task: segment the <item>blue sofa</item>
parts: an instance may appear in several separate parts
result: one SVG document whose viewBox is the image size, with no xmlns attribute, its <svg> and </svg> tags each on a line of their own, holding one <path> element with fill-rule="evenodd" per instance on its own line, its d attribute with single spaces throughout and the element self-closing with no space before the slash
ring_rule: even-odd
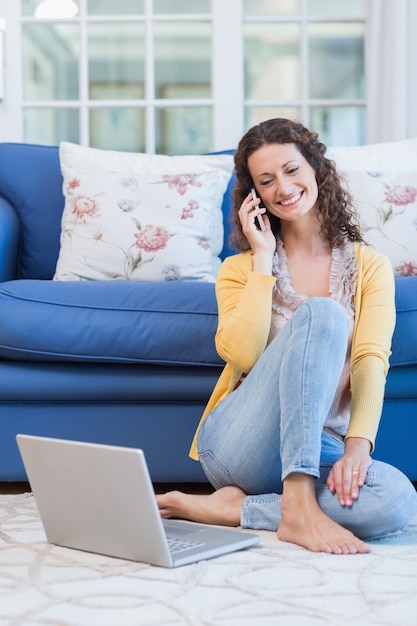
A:
<svg viewBox="0 0 417 626">
<path fill-rule="evenodd" d="M 152 478 L 156 482 L 200 482 L 206 480 L 199 464 L 188 458 L 189 445 L 203 409 L 222 368 L 222 362 L 215 351 L 214 338 L 217 322 L 214 284 L 185 282 L 157 283 L 135 283 L 127 281 L 73 282 L 52 281 L 59 250 L 61 216 L 64 205 L 58 148 L 33 145 L 0 143 L 0 481 L 20 481 L 26 478 L 14 438 L 19 432 L 144 448 Z M 417 277 L 397 278 L 397 321 L 383 413 L 375 457 L 391 462 L 400 468 L 413 480 L 417 478 Z M 232 178 L 223 200 L 226 236 L 222 257 L 234 252 L 227 247 L 228 223 Z"/>
</svg>

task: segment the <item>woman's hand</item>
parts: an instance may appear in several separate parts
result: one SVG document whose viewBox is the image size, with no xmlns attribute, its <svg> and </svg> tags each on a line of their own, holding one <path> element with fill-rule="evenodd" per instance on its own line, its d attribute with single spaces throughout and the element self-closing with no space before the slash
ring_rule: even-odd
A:
<svg viewBox="0 0 417 626">
<path fill-rule="evenodd" d="M 327 479 L 327 484 L 331 492 L 337 495 L 339 502 L 342 506 L 352 506 L 354 500 L 359 497 L 359 491 L 365 482 L 367 471 L 372 462 L 370 455 L 370 442 L 362 438 L 348 438 L 345 443 L 345 450 L 343 456 L 336 462 L 331 470 Z"/>
<path fill-rule="evenodd" d="M 276 248 L 276 240 L 271 228 L 269 219 L 266 213 L 266 208 L 259 208 L 260 198 L 253 199 L 250 192 L 243 202 L 238 213 L 242 227 L 242 231 L 248 241 L 254 255 L 262 255 L 268 254 L 271 261 Z M 266 230 L 262 232 L 256 225 L 256 215 L 262 215 Z"/>
</svg>

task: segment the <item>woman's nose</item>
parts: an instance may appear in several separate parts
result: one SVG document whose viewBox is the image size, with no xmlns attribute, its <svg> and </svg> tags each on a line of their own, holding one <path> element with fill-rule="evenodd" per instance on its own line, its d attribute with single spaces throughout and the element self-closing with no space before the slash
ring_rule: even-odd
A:
<svg viewBox="0 0 417 626">
<path fill-rule="evenodd" d="M 292 192 L 292 183 L 284 177 L 278 177 L 276 183 L 276 194 L 280 196 L 281 197 L 288 197 Z"/>
</svg>

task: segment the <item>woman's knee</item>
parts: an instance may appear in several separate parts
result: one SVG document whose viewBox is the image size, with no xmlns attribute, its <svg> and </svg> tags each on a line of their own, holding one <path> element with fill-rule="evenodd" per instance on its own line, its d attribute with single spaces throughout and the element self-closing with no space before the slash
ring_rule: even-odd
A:
<svg viewBox="0 0 417 626">
<path fill-rule="evenodd" d="M 349 325 L 346 310 L 337 302 L 331 298 L 317 297 L 313 297 L 305 301 L 299 308 L 293 316 L 290 322 L 292 326 L 299 323 L 303 324 L 307 323 L 311 334 L 319 340 L 324 342 L 329 341 L 333 346 L 333 342 L 339 343 L 343 347 L 347 344 L 349 331 Z"/>
<path fill-rule="evenodd" d="M 331 298 L 318 297 L 314 297 L 308 299 L 304 304 L 309 308 L 311 317 L 315 324 L 324 328 L 328 333 L 335 332 L 338 334 L 345 333 L 347 339 L 348 327 L 348 320 L 345 308 L 339 303 Z"/>
</svg>

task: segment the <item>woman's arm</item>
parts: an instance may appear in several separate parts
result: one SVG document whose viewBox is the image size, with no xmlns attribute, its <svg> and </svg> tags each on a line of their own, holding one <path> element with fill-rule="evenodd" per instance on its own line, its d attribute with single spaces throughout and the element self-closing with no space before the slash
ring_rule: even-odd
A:
<svg viewBox="0 0 417 626">
<path fill-rule="evenodd" d="M 272 292 L 275 281 L 274 276 L 252 271 L 252 255 L 250 251 L 226 259 L 219 270 L 216 287 L 219 315 L 218 329 L 216 335 L 216 347 L 219 354 L 226 362 L 231 364 L 236 370 L 247 373 L 253 367 L 265 348 L 269 333 L 271 321 L 272 301 Z"/>
<path fill-rule="evenodd" d="M 350 506 L 359 496 L 360 488 L 364 485 L 368 468 L 372 462 L 370 454 L 372 452 L 382 410 L 386 376 L 388 369 L 391 343 L 395 322 L 395 306 L 394 279 L 391 264 L 384 256 L 370 248 L 361 246 L 359 250 L 359 267 L 357 289 L 355 301 L 356 306 L 354 335 L 352 345 L 351 370 L 351 385 L 352 397 L 350 422 L 345 441 L 345 450 L 343 455 L 334 465 L 327 479 L 327 484 L 331 492 L 336 494 L 341 505 Z"/>
<path fill-rule="evenodd" d="M 371 248 L 360 246 L 362 271 L 358 277 L 358 284 L 356 302 L 356 316 L 352 346 L 351 369 L 351 390 L 352 394 L 351 417 L 347 437 L 363 437 L 369 440 L 373 449 L 382 409 L 386 377 L 388 371 L 392 337 L 395 325 L 395 283 L 391 264 L 385 256 Z"/>
</svg>

